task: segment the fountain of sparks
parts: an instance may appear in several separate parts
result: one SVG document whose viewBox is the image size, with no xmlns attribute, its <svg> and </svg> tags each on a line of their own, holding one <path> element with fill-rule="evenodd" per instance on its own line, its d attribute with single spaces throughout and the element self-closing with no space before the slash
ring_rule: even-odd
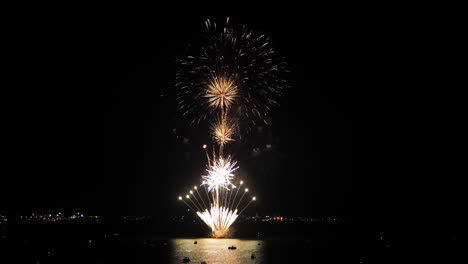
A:
<svg viewBox="0 0 468 264">
<path fill-rule="evenodd" d="M 240 191 L 244 182 L 241 180 L 237 186 L 232 183 L 234 176 L 233 172 L 238 169 L 235 162 L 229 157 L 226 159 L 220 158 L 209 163 L 206 176 L 202 176 L 203 181 L 200 187 L 204 189 L 201 194 L 198 187 L 194 186 L 184 198 L 180 195 L 179 200 L 181 200 L 202 219 L 204 223 L 210 227 L 214 237 L 225 237 L 230 227 L 242 212 L 249 206 L 251 202 L 255 201 L 257 197 L 252 197 L 249 202 L 244 199 L 245 195 L 250 191 L 247 187 Z"/>
</svg>

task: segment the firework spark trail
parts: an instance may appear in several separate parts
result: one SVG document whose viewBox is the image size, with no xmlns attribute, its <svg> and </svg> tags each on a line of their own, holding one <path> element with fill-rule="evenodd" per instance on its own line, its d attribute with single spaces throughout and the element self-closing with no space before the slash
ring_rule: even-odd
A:
<svg viewBox="0 0 468 264">
<path fill-rule="evenodd" d="M 194 195 L 192 190 L 190 190 L 190 194 L 192 194 L 192 195 L 195 199 L 195 200 L 199 206 L 199 208 L 204 208 L 204 206 L 202 206 L 200 202 L 199 202 L 197 197 Z"/>
<path fill-rule="evenodd" d="M 188 207 L 193 211 L 196 211 L 192 209 L 194 208 L 190 208 L 192 207 L 184 201 L 182 197 L 183 196 L 179 196 L 179 200 L 183 201 L 187 206 Z"/>
<path fill-rule="evenodd" d="M 194 210 L 186 201 L 185 203 L 185 199 L 184 201 L 182 197 L 179 197 L 179 200 L 181 200 L 191 209 L 189 210 L 195 211 L 197 210 Z M 187 196 L 186 198 L 188 198 Z"/>
<path fill-rule="evenodd" d="M 204 206 L 202 207 L 205 208 L 207 207 L 202 197 L 199 192 L 197 187 L 195 185 L 194 188 L 199 196 L 200 200 L 202 201 Z"/>
<path fill-rule="evenodd" d="M 201 208 L 196 205 L 194 201 L 190 198 L 190 195 L 187 195 L 187 198 L 191 201 L 194 206 L 195 209 L 196 207 L 197 211 L 201 210 Z"/>
<path fill-rule="evenodd" d="M 230 191 L 232 192 L 229 193 L 228 203 L 227 201 L 228 208 L 230 205 L 232 194 L 234 191 L 234 189 Z"/>
<path fill-rule="evenodd" d="M 204 187 L 208 200 L 208 204 L 210 204 L 213 202 L 210 200 L 210 196 L 209 196 L 207 188 L 205 183 L 204 182 L 203 180 L 202 184 Z"/>
<path fill-rule="evenodd" d="M 243 194 L 239 200 L 239 201 L 236 206 L 235 208 L 237 209 L 243 198 L 248 191 L 248 188 L 246 188 Z"/>
<path fill-rule="evenodd" d="M 206 158 L 207 156 L 208 167 L 212 166 L 211 165 L 211 160 L 208 153 L 207 149 L 207 145 L 205 144 L 204 143 L 203 148 L 205 150 Z M 214 157 L 214 152 L 213 155 Z"/>
<path fill-rule="evenodd" d="M 234 205 L 236 198 L 238 194 L 240 187 L 241 184 L 242 186 L 243 182 L 244 181 L 241 181 L 239 187 L 239 188 L 237 188 L 236 194 L 235 194 L 232 205 Z M 230 206 L 231 208 L 231 205 Z"/>
<path fill-rule="evenodd" d="M 248 204 L 240 211 L 239 215 L 242 214 L 243 211 L 247 209 L 247 208 L 252 202 L 256 200 L 256 197 L 253 197 L 252 200 L 250 200 Z"/>
<path fill-rule="evenodd" d="M 229 195 L 227 194 L 232 192 L 232 190 L 229 191 L 225 191 L 225 192 L 223 196 L 223 205 L 224 207 L 228 207 L 227 202 Z"/>
</svg>

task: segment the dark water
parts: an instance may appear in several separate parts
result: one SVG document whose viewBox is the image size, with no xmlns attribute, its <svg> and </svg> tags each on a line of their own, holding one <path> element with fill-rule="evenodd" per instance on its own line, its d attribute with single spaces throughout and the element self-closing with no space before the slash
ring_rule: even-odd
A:
<svg viewBox="0 0 468 264">
<path fill-rule="evenodd" d="M 200 263 L 204 260 L 208 263 L 223 263 L 227 264 L 246 263 L 368 263 L 372 256 L 361 251 L 337 249 L 330 251 L 326 248 L 314 246 L 306 239 L 283 238 L 269 239 L 227 239 L 205 238 L 171 238 L 167 239 L 155 238 L 151 239 L 133 238 L 114 238 L 106 240 L 85 241 L 65 240 L 59 242 L 43 241 L 30 241 L 22 245 L 18 244 L 7 254 L 12 263 L 143 263 L 182 263 L 183 257 L 189 257 L 192 263 Z M 235 251 L 227 248 L 231 246 L 236 246 Z M 251 258 L 254 253 L 255 259 Z"/>
<path fill-rule="evenodd" d="M 261 230 L 262 237 L 251 236 L 242 238 L 239 234 L 237 238 L 221 239 L 197 237 L 182 238 L 181 236 L 162 235 L 162 229 L 155 232 L 146 227 L 136 226 L 117 227 L 76 225 L 19 225 L 10 227 L 0 238 L 0 264 L 15 263 L 133 263 L 137 264 L 148 263 L 182 263 L 183 257 L 189 257 L 192 263 L 227 263 L 366 263 L 427 263 L 437 261 L 441 263 L 457 263 L 458 253 L 457 236 L 433 231 L 429 226 L 399 226 L 394 229 L 384 231 L 373 226 L 326 225 L 304 226 L 275 225 L 271 226 L 243 226 L 246 232 Z M 236 250 L 229 250 L 228 246 L 237 246 Z M 253 253 L 255 258 L 250 258 Z"/>
</svg>

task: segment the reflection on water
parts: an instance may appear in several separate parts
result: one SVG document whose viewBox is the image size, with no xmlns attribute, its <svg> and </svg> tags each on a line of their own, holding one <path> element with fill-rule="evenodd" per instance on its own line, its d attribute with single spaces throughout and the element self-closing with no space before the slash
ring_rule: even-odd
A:
<svg viewBox="0 0 468 264">
<path fill-rule="evenodd" d="M 210 264 L 220 263 L 227 264 L 250 263 L 263 263 L 263 241 L 259 240 L 224 239 L 214 238 L 203 238 L 199 239 L 172 239 L 170 242 L 174 251 L 171 255 L 170 263 L 181 263 L 184 257 L 188 257 L 191 259 L 191 263 L 201 263 L 201 261 L 205 261 Z M 233 246 L 238 248 L 232 251 L 227 248 Z M 254 259 L 250 259 L 253 253 L 257 257 Z M 199 243 L 194 244 L 194 240 Z"/>
</svg>

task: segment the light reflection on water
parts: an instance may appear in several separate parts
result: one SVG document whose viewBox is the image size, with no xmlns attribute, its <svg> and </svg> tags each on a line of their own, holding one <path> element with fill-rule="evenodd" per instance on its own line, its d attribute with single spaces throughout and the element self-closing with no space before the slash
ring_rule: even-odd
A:
<svg viewBox="0 0 468 264">
<path fill-rule="evenodd" d="M 173 239 L 169 242 L 172 244 L 173 252 L 171 255 L 170 263 L 182 263 L 182 260 L 185 256 L 190 258 L 190 263 L 201 263 L 201 261 L 205 261 L 209 264 L 221 264 L 256 263 L 263 263 L 263 251 L 262 249 L 264 241 L 260 240 L 223 239 L 209 238 L 201 238 L 199 239 Z M 234 250 L 228 249 L 229 246 L 234 246 L 238 248 Z M 256 258 L 251 260 L 251 254 L 255 254 Z M 197 240 L 197 244 L 193 243 Z M 261 242 L 261 246 L 257 244 Z"/>
</svg>

